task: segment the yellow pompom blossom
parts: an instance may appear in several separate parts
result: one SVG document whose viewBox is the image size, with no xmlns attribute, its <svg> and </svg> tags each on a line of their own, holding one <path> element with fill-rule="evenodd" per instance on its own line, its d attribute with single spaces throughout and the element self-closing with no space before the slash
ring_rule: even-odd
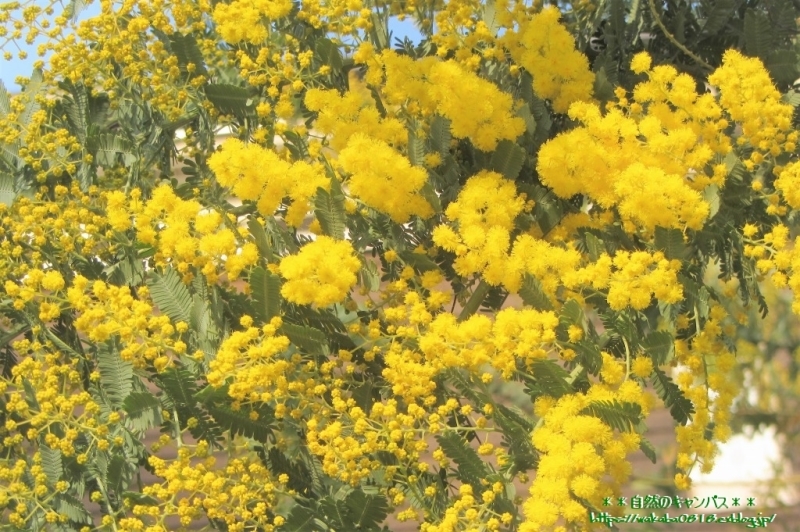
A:
<svg viewBox="0 0 800 532">
<path fill-rule="evenodd" d="M 389 104 L 400 105 L 410 100 L 409 111 L 421 117 L 427 117 L 435 112 L 449 119 L 452 135 L 456 138 L 468 138 L 481 151 L 493 151 L 500 140 L 516 140 L 525 130 L 524 120 L 514 115 L 513 101 L 510 95 L 500 91 L 496 85 L 465 69 L 455 61 L 442 61 L 434 57 L 426 57 L 416 61 L 386 49 L 382 54 L 381 61 L 385 66 L 386 80 L 383 90 Z"/>
<path fill-rule="evenodd" d="M 500 140 L 516 140 L 526 129 L 522 118 L 514 116 L 513 101 L 510 95 L 499 90 L 497 86 L 473 73 L 465 70 L 454 61 L 432 63 L 428 76 L 430 96 L 437 102 L 437 112 L 450 120 L 452 135 L 457 138 L 469 138 L 475 147 L 483 151 L 493 151 Z"/>
<path fill-rule="evenodd" d="M 613 259 L 614 270 L 608 282 L 608 294 L 607 299 L 610 307 L 615 310 L 620 310 L 628 306 L 638 310 L 643 310 L 649 306 L 653 296 L 660 301 L 667 303 L 678 303 L 683 297 L 682 287 L 677 278 L 677 273 L 680 269 L 680 261 L 671 262 L 665 259 L 662 253 L 658 252 L 651 254 L 647 252 L 617 252 Z"/>
<path fill-rule="evenodd" d="M 350 176 L 348 183 L 349 191 L 368 205 L 387 214 L 397 223 L 407 222 L 411 216 L 417 215 L 426 218 L 433 214 L 432 206 L 418 193 L 428 179 L 427 172 L 421 167 L 411 166 L 409 160 L 386 143 L 359 133 L 353 136 L 344 150 L 339 154 L 338 163 Z"/>
<path fill-rule="evenodd" d="M 143 488 L 142 493 L 149 499 L 155 499 L 157 504 L 144 503 L 133 506 L 133 513 L 149 520 L 153 516 L 178 515 L 182 526 L 188 526 L 200 518 L 196 508 L 205 507 L 209 518 L 221 520 L 232 527 L 245 525 L 266 530 L 274 530 L 273 524 L 279 521 L 268 514 L 267 509 L 274 507 L 279 483 L 257 457 L 238 453 L 224 466 L 217 464 L 217 458 L 209 455 L 209 443 L 202 439 L 196 446 L 179 448 L 176 459 L 168 460 L 151 455 L 148 460 L 156 476 L 164 480 Z M 162 528 L 136 526 L 125 530 L 145 530 L 149 532 L 164 532 Z M 129 517 L 128 521 L 140 521 Z"/>
<path fill-rule="evenodd" d="M 331 135 L 330 144 L 331 148 L 337 151 L 343 150 L 347 145 L 351 137 L 359 132 L 371 138 L 382 141 L 398 149 L 406 146 L 408 137 L 404 124 L 396 118 L 381 118 L 373 100 L 364 101 L 363 96 L 350 90 L 342 96 L 335 89 L 325 90 L 315 88 L 307 91 L 305 97 L 305 105 L 310 110 L 319 112 L 318 117 L 314 123 L 314 127 L 321 132 Z"/>
<path fill-rule="evenodd" d="M 154 190 L 151 199 L 143 204 L 137 200 L 141 193 L 137 188 L 132 192 L 133 198 L 126 208 L 134 220 L 133 225 L 139 240 L 158 248 L 154 258 L 157 265 L 164 266 L 170 261 L 188 282 L 194 275 L 188 268 L 193 267 L 202 272 L 211 283 L 216 283 L 221 273 L 218 268 L 223 264 L 229 281 L 235 280 L 244 269 L 255 264 L 259 259 L 258 247 L 252 242 L 242 242 L 243 238 L 229 228 L 221 226 L 222 215 L 214 211 L 203 211 L 201 204 L 195 200 L 184 200 L 178 197 L 170 186 L 162 185 Z"/>
<path fill-rule="evenodd" d="M 208 164 L 221 185 L 232 188 L 233 193 L 243 200 L 257 201 L 259 212 L 265 216 L 271 216 L 280 205 L 283 198 L 288 196 L 292 201 L 285 219 L 290 225 L 299 226 L 311 207 L 309 202 L 319 187 L 327 190 L 330 184 L 321 165 L 317 163 L 311 164 L 301 161 L 292 164 L 282 159 L 274 152 L 253 144 L 246 144 L 235 138 L 225 140 L 221 150 L 209 157 Z"/>
<path fill-rule="evenodd" d="M 584 527 L 588 526 L 588 516 L 585 508 L 577 499 L 582 499 L 600 508 L 604 497 L 614 497 L 631 472 L 626 456 L 639 448 L 640 436 L 634 432 L 616 433 L 598 418 L 580 413 L 594 401 L 627 400 L 646 405 L 647 401 L 639 385 L 632 383 L 634 394 L 624 389 L 624 384 L 615 390 L 604 385 L 593 385 L 586 394 L 577 393 L 565 395 L 545 409 L 541 408 L 543 423 L 534 430 L 532 442 L 541 455 L 536 477 L 530 489 L 530 497 L 523 505 L 526 520 L 519 528 L 525 532 L 537 532 L 545 530 L 560 530 L 557 526 L 559 519 Z"/>
<path fill-rule="evenodd" d="M 718 88 L 720 93 L 720 104 L 734 121 L 741 124 L 742 136 L 738 139 L 738 143 L 749 142 L 755 151 L 747 162 L 750 168 L 759 161 L 757 155 L 771 154 L 776 156 L 784 150 L 780 141 L 792 127 L 793 109 L 791 105 L 781 102 L 781 95 L 772 82 L 766 69 L 760 59 L 747 57 L 735 50 L 727 50 L 723 56 L 722 65 L 709 78 L 709 83 Z"/>
<path fill-rule="evenodd" d="M 253 2 L 245 2 L 241 0 L 235 0 L 227 4 L 221 2 L 214 7 L 213 18 L 217 25 L 217 30 L 227 42 L 234 44 L 244 41 L 254 44 L 260 44 L 268 36 L 268 30 L 261 21 L 262 16 L 272 20 L 277 20 L 289 14 L 292 8 L 292 2 L 288 0 L 257 0 Z"/>
<path fill-rule="evenodd" d="M 446 210 L 447 217 L 458 224 L 457 235 L 449 226 L 443 225 L 433 230 L 433 241 L 441 248 L 456 253 L 457 257 L 454 263 L 454 268 L 460 275 L 467 276 L 481 271 L 489 284 L 498 285 L 508 278 L 507 264 L 510 241 L 510 235 L 516 216 L 524 209 L 525 199 L 518 195 L 514 183 L 495 172 L 483 171 L 468 179 L 455 202 L 451 203 Z"/>
<path fill-rule="evenodd" d="M 578 101 L 570 107 L 569 116 L 581 122 L 581 126 L 560 135 L 546 143 L 539 152 L 537 168 L 541 178 L 559 197 L 568 198 L 576 194 L 586 194 L 606 210 L 616 206 L 621 217 L 651 232 L 656 227 L 701 229 L 711 209 L 700 193 L 709 185 L 724 186 L 726 174 L 723 164 L 711 165 L 716 157 L 725 156 L 731 149 L 730 139 L 723 131 L 729 123 L 722 117 L 722 110 L 710 94 L 696 95 L 694 82 L 689 75 L 679 74 L 672 66 L 657 66 L 645 71 L 650 79 L 637 85 L 633 91 L 634 103 L 617 106 L 602 114 L 598 105 Z M 645 68 L 650 58 L 636 56 L 637 68 Z M 710 175 L 694 169 L 711 167 Z M 655 209 L 645 207 L 654 204 L 664 207 Z"/>
<path fill-rule="evenodd" d="M 640 74 L 649 70 L 651 66 L 651 58 L 647 52 L 641 52 L 636 54 L 633 58 L 631 62 L 631 69 L 635 74 Z"/>
<path fill-rule="evenodd" d="M 719 304 L 711 307 L 711 315 L 701 330 L 692 340 L 690 345 L 684 340 L 675 341 L 675 353 L 679 371 L 676 381 L 683 392 L 693 404 L 695 411 L 689 424 L 676 427 L 678 447 L 678 468 L 684 475 L 679 482 L 689 485 L 688 475 L 695 463 L 700 465 L 702 472 L 707 473 L 711 471 L 717 451 L 717 442 L 725 442 L 731 435 L 730 421 L 732 404 L 740 385 L 731 376 L 731 370 L 736 364 L 735 355 L 728 350 L 722 338 L 722 323 L 728 314 Z M 706 438 L 706 432 L 713 421 L 713 439 Z"/>
<path fill-rule="evenodd" d="M 800 208 L 800 162 L 794 162 L 783 167 L 774 183 L 775 188 L 779 191 L 788 205 L 795 209 Z"/>
<path fill-rule="evenodd" d="M 665 227 L 680 227 L 684 224 L 689 228 L 700 229 L 710 212 L 708 203 L 704 201 L 700 193 L 686 186 L 683 178 L 676 174 L 667 175 L 660 168 L 646 167 L 640 163 L 635 163 L 619 174 L 614 186 L 614 192 L 619 197 L 618 210 L 623 219 L 632 220 L 648 230 L 653 230 L 656 226 Z M 659 205 L 659 209 L 653 209 L 652 205 Z"/>
<path fill-rule="evenodd" d="M 319 236 L 316 240 L 303 246 L 298 254 L 285 257 L 280 262 L 280 273 L 286 280 L 281 289 L 281 294 L 289 301 L 304 305 L 312 304 L 323 307 L 342 301 L 357 281 L 356 273 L 361 267 L 360 261 L 355 257 L 352 245 L 346 241 L 338 241 L 326 236 Z"/>
<path fill-rule="evenodd" d="M 517 36 L 510 32 L 498 40 L 508 47 L 515 62 L 533 74 L 533 89 L 539 97 L 551 100 L 555 111 L 564 114 L 573 102 L 591 100 L 593 90 L 594 75 L 590 69 L 587 57 L 576 49 L 573 37 L 559 21 L 561 13 L 557 7 L 549 6 L 527 20 L 522 20 Z"/>
</svg>

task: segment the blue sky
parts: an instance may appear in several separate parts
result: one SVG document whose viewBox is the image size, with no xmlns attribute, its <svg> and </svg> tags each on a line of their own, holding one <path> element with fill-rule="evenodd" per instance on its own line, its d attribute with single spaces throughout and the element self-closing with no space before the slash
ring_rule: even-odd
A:
<svg viewBox="0 0 800 532">
<path fill-rule="evenodd" d="M 30 76 L 32 71 L 34 61 L 38 59 L 36 48 L 48 39 L 40 36 L 31 46 L 20 46 L 29 53 L 27 59 L 21 60 L 17 58 L 17 48 L 12 44 L 7 44 L 3 51 L 7 50 L 14 54 L 12 61 L 6 61 L 0 57 L 0 80 L 10 92 L 17 92 L 18 88 L 14 83 L 14 79 L 18 76 Z M 389 28 L 392 33 L 392 46 L 396 37 L 402 39 L 406 36 L 416 43 L 420 41 L 422 37 L 411 19 L 401 22 L 392 17 Z M 97 15 L 100 11 L 99 2 L 95 2 L 80 13 L 78 20 L 84 20 Z M 50 2 L 41 0 L 34 0 L 35 4 L 44 7 Z M 56 5 L 54 15 L 51 19 L 60 14 L 61 8 Z"/>
</svg>

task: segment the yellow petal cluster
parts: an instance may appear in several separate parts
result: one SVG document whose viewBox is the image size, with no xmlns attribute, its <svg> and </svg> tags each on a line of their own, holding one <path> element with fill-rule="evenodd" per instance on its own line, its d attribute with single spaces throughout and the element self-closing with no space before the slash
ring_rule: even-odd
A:
<svg viewBox="0 0 800 532">
<path fill-rule="evenodd" d="M 328 190 L 330 181 L 325 175 L 323 167 L 318 163 L 310 164 L 304 161 L 290 163 L 280 158 L 274 151 L 266 149 L 254 144 L 246 144 L 236 138 L 230 138 L 224 142 L 221 149 L 208 158 L 208 166 L 215 174 L 219 183 L 224 186 L 231 187 L 235 195 L 244 200 L 256 200 L 259 212 L 265 216 L 272 216 L 286 196 L 292 200 L 286 215 L 286 222 L 293 226 L 300 226 L 311 207 L 310 200 L 319 187 Z"/>
<path fill-rule="evenodd" d="M 792 127 L 793 107 L 781 101 L 781 95 L 772 82 L 763 64 L 759 59 L 746 57 L 736 50 L 727 50 L 723 56 L 723 63 L 709 78 L 709 83 L 717 87 L 720 93 L 720 104 L 737 123 L 741 124 L 742 136 L 736 141 L 740 144 L 747 142 L 757 151 L 749 159 L 750 166 L 759 163 L 764 154 L 778 155 L 784 148 L 785 135 Z"/>
<path fill-rule="evenodd" d="M 383 90 L 389 104 L 402 105 L 411 100 L 407 105 L 410 112 L 425 117 L 437 112 L 451 121 L 451 134 L 457 138 L 468 138 L 481 151 L 493 151 L 500 140 L 516 140 L 525 130 L 524 120 L 515 116 L 513 101 L 510 95 L 500 90 L 497 86 L 465 68 L 453 60 L 442 61 L 434 57 L 427 57 L 416 61 L 386 49 L 381 55 L 380 63 L 385 67 L 386 80 Z"/>
<path fill-rule="evenodd" d="M 640 438 L 636 432 L 623 432 L 617 434 L 597 417 L 587 415 L 581 412 L 594 401 L 628 401 L 647 406 L 649 401 L 638 384 L 627 381 L 616 390 L 603 385 L 593 385 L 586 394 L 579 393 L 566 395 L 554 402 L 552 398 L 544 397 L 537 400 L 537 412 L 543 415 L 543 423 L 534 430 L 532 442 L 541 454 L 536 477 L 530 489 L 530 497 L 523 505 L 526 521 L 519 527 L 522 532 L 538 532 L 546 530 L 558 530 L 556 525 L 561 517 L 567 522 L 585 527 L 589 524 L 585 507 L 577 499 L 582 499 L 600 508 L 604 497 L 613 497 L 621 484 L 630 476 L 630 464 L 625 460 L 628 454 L 638 449 Z"/>
<path fill-rule="evenodd" d="M 331 148 L 337 151 L 344 149 L 353 135 L 360 132 L 367 136 L 384 142 L 398 149 L 407 145 L 408 135 L 404 124 L 396 118 L 387 117 L 381 118 L 372 97 L 365 101 L 363 95 L 350 90 L 341 96 L 335 89 L 326 90 L 314 88 L 307 91 L 304 102 L 308 110 L 320 112 L 313 126 L 320 132 L 331 135 L 330 144 Z"/>
<path fill-rule="evenodd" d="M 260 44 L 268 37 L 268 30 L 262 21 L 262 16 L 272 20 L 276 20 L 286 16 L 291 12 L 292 6 L 291 0 L 259 0 L 251 1 L 235 0 L 229 3 L 218 3 L 214 8 L 212 16 L 219 34 L 230 44 L 235 44 L 243 41 L 253 44 Z"/>
<path fill-rule="evenodd" d="M 350 192 L 371 207 L 388 214 L 396 223 L 405 223 L 414 215 L 426 218 L 433 214 L 432 206 L 418 193 L 429 177 L 423 167 L 412 166 L 408 158 L 381 140 L 371 138 L 361 133 L 352 136 L 346 147 L 338 156 L 338 164 L 351 176 L 347 182 Z"/>
<path fill-rule="evenodd" d="M 298 254 L 284 257 L 279 264 L 280 273 L 286 280 L 281 289 L 281 294 L 289 301 L 303 305 L 313 304 L 320 307 L 324 307 L 342 301 L 357 281 L 356 273 L 362 265 L 354 254 L 354 250 L 349 241 L 338 241 L 326 236 L 319 236 L 316 240 L 303 246 Z"/>
<path fill-rule="evenodd" d="M 559 21 L 561 12 L 557 7 L 549 6 L 527 20 L 522 21 L 517 35 L 510 35 L 505 39 L 498 39 L 506 42 L 515 62 L 533 75 L 533 90 L 541 98 L 551 100 L 555 112 L 565 113 L 573 102 L 590 100 L 593 92 L 594 76 L 589 67 L 588 60 L 585 55 L 576 50 L 574 38 Z"/>
</svg>

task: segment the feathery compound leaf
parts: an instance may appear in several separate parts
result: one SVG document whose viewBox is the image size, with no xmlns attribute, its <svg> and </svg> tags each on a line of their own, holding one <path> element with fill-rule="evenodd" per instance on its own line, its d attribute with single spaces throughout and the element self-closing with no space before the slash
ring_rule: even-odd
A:
<svg viewBox="0 0 800 532">
<path fill-rule="evenodd" d="M 736 0 L 717 0 L 711 3 L 712 7 L 702 26 L 699 35 L 701 39 L 715 35 L 726 26 L 731 17 L 735 12 L 740 2 Z"/>
<path fill-rule="evenodd" d="M 657 462 L 657 458 L 656 451 L 654 447 L 651 442 L 643 437 L 640 437 L 640 448 L 647 458 L 654 464 Z"/>
<path fill-rule="evenodd" d="M 745 48 L 748 55 L 757 56 L 763 60 L 766 59 L 771 51 L 772 42 L 771 33 L 771 26 L 768 17 L 764 14 L 756 11 L 751 8 L 746 11 L 744 19 L 744 26 Z"/>
<path fill-rule="evenodd" d="M 532 365 L 532 373 L 535 381 L 530 388 L 529 394 L 541 395 L 545 395 L 557 398 L 573 392 L 573 386 L 567 381 L 570 377 L 569 373 L 563 368 L 556 363 L 550 360 L 535 360 Z"/>
<path fill-rule="evenodd" d="M 226 406 L 216 405 L 207 407 L 212 416 L 223 429 L 228 430 L 234 435 L 242 435 L 253 439 L 260 442 L 264 442 L 273 434 L 274 426 L 274 421 L 273 411 L 265 405 L 259 408 L 246 408 L 236 411 Z M 259 417 L 255 420 L 251 419 L 250 412 L 256 412 Z"/>
<path fill-rule="evenodd" d="M 238 117 L 244 117 L 248 111 L 249 94 L 247 89 L 233 85 L 225 84 L 207 84 L 204 89 L 206 98 L 223 114 L 232 115 Z"/>
<path fill-rule="evenodd" d="M 108 399 L 111 405 L 116 408 L 120 408 L 132 390 L 133 366 L 131 362 L 123 361 L 119 353 L 116 349 L 109 349 L 106 345 L 101 345 L 98 349 L 97 355 L 100 378 L 100 384 Z"/>
<path fill-rule="evenodd" d="M 265 324 L 269 322 L 273 317 L 280 315 L 281 303 L 281 298 L 280 294 L 281 282 L 280 278 L 265 269 L 261 267 L 254 268 L 250 275 L 250 283 L 254 312 L 260 323 Z"/>
<path fill-rule="evenodd" d="M 455 462 L 458 467 L 455 471 L 457 478 L 463 482 L 470 483 L 478 492 L 481 488 L 481 480 L 485 479 L 490 473 L 488 466 L 481 459 L 475 450 L 469 444 L 466 439 L 462 438 L 459 434 L 452 432 L 447 432 L 435 437 L 446 456 Z"/>
<path fill-rule="evenodd" d="M 670 412 L 674 420 L 682 425 L 686 424 L 694 413 L 694 409 L 690 400 L 688 400 L 680 389 L 665 372 L 658 368 L 655 368 L 651 376 L 651 381 L 657 393 L 666 406 L 670 408 Z"/>
<path fill-rule="evenodd" d="M 541 284 L 539 280 L 529 274 L 525 274 L 522 286 L 519 291 L 519 295 L 525 304 L 532 306 L 535 310 L 546 311 L 553 310 L 553 304 L 544 292 Z"/>
<path fill-rule="evenodd" d="M 327 38 L 317 38 L 315 47 L 316 55 L 320 60 L 323 65 L 327 65 L 331 67 L 332 71 L 337 72 L 341 71 L 343 67 L 343 59 L 340 51 L 337 45 Z"/>
<path fill-rule="evenodd" d="M 475 404 L 485 404 L 490 402 L 491 398 L 483 392 L 469 380 L 471 376 L 469 377 L 465 376 L 463 370 L 455 368 L 451 368 L 443 372 L 447 382 L 451 384 L 463 395 Z"/>
<path fill-rule="evenodd" d="M 108 467 L 108 487 L 116 494 L 121 493 L 131 484 L 136 466 L 129 463 L 124 454 L 114 454 L 111 458 Z"/>
<path fill-rule="evenodd" d="M 4 117 L 6 115 L 10 113 L 10 99 L 9 94 L 1 80 L 0 82 L 0 117 Z"/>
<path fill-rule="evenodd" d="M 126 412 L 127 416 L 125 423 L 132 431 L 142 433 L 151 428 L 160 425 L 162 421 L 161 416 L 161 404 L 158 398 L 149 392 L 133 392 L 126 397 L 122 405 L 122 409 Z"/>
<path fill-rule="evenodd" d="M 645 353 L 652 359 L 654 366 L 660 366 L 666 363 L 669 359 L 674 349 L 674 340 L 671 334 L 667 331 L 656 331 L 647 335 L 642 342 L 641 346 Z"/>
<path fill-rule="evenodd" d="M 608 426 L 621 432 L 626 432 L 631 430 L 639 423 L 641 415 L 641 409 L 640 405 L 630 402 L 620 402 L 616 400 L 610 401 L 594 401 L 588 406 L 580 412 L 581 414 L 593 416 L 599 418 Z"/>
<path fill-rule="evenodd" d="M 415 124 L 413 122 L 408 129 L 408 146 L 407 148 L 409 160 L 413 166 L 419 166 L 423 165 L 425 153 L 425 139 L 415 134 L 414 129 Z"/>
<path fill-rule="evenodd" d="M 14 178 L 10 175 L 0 174 L 0 204 L 4 204 L 9 208 L 12 204 L 17 195 L 14 191 Z"/>
<path fill-rule="evenodd" d="M 162 313 L 166 314 L 173 322 L 183 321 L 188 324 L 191 318 L 190 314 L 192 303 L 191 293 L 181 280 L 177 272 L 171 267 L 167 267 L 162 275 L 151 271 L 146 280 L 152 299 Z"/>
<path fill-rule="evenodd" d="M 39 450 L 42 460 L 41 465 L 47 477 L 49 484 L 53 485 L 61 479 L 63 475 L 63 469 L 61 451 L 57 449 L 52 449 L 45 445 L 40 445 Z"/>
<path fill-rule="evenodd" d="M 117 154 L 122 154 L 126 165 L 130 165 L 136 160 L 135 149 L 134 145 L 126 138 L 120 135 L 116 135 L 111 133 L 105 133 L 97 136 L 97 153 L 96 151 L 97 164 L 101 166 L 114 166 L 116 163 L 116 158 Z"/>
<path fill-rule="evenodd" d="M 429 138 L 432 148 L 438 152 L 442 158 L 446 158 L 450 151 L 450 143 L 452 139 L 450 131 L 450 122 L 447 118 L 437 115 L 433 119 L 430 128 Z"/>
<path fill-rule="evenodd" d="M 525 418 L 504 405 L 497 403 L 494 419 L 503 434 L 503 439 L 509 450 L 509 454 L 512 460 L 510 465 L 512 470 L 516 472 L 524 472 L 534 468 L 538 460 L 538 454 L 531 442 L 530 434 L 533 429 L 532 424 Z"/>
<path fill-rule="evenodd" d="M 344 529 L 352 525 L 352 518 L 349 509 L 344 501 L 329 496 L 322 499 L 319 503 L 319 510 L 325 517 L 326 524 L 332 525 L 333 530 Z"/>
<path fill-rule="evenodd" d="M 258 249 L 262 257 L 266 258 L 269 262 L 273 257 L 272 247 L 271 245 L 266 232 L 264 228 L 258 220 L 252 217 L 248 219 L 247 225 Z"/>
<path fill-rule="evenodd" d="M 280 332 L 288 337 L 293 344 L 306 353 L 321 355 L 327 354 L 328 348 L 327 338 L 323 332 L 318 329 L 288 323 L 284 323 L 281 327 Z"/>
<path fill-rule="evenodd" d="M 198 391 L 195 377 L 186 369 L 181 367 L 172 367 L 158 374 L 157 378 L 162 384 L 162 388 L 170 398 L 176 407 L 184 407 L 194 408 L 197 402 L 196 396 Z"/>
<path fill-rule="evenodd" d="M 79 500 L 67 493 L 59 493 L 54 496 L 52 507 L 57 513 L 67 516 L 70 522 L 82 525 L 91 525 L 93 522 L 91 514 L 86 509 L 84 504 Z"/>
<path fill-rule="evenodd" d="M 681 231 L 677 229 L 668 229 L 656 226 L 654 239 L 655 249 L 663 251 L 666 259 L 677 259 L 681 260 L 686 258 L 687 250 Z"/>
<path fill-rule="evenodd" d="M 501 174 L 508 179 L 513 180 L 517 178 L 525 160 L 526 151 L 514 142 L 509 140 L 501 140 L 492 155 L 490 165 L 491 169 Z"/>
<path fill-rule="evenodd" d="M 356 489 L 349 494 L 345 499 L 345 503 L 352 517 L 351 521 L 348 525 L 359 531 L 373 531 L 380 530 L 379 526 L 384 520 L 388 514 L 389 509 L 385 497 L 374 495 L 367 495 L 360 489 Z"/>
<path fill-rule="evenodd" d="M 194 73 L 204 75 L 207 73 L 204 63 L 203 55 L 198 46 L 195 37 L 191 34 L 184 35 L 178 31 L 169 36 L 172 52 L 178 59 L 179 64 L 182 71 L 187 71 L 188 64 L 192 63 L 195 67 Z"/>
<path fill-rule="evenodd" d="M 315 522 L 315 512 L 307 508 L 297 505 L 291 511 L 287 517 L 285 522 L 280 529 L 287 532 L 315 532 L 323 529 Z"/>
<path fill-rule="evenodd" d="M 316 498 L 315 487 L 311 481 L 310 472 L 303 462 L 297 462 L 289 460 L 280 449 L 272 446 L 266 454 L 262 445 L 256 448 L 265 463 L 269 468 L 270 472 L 276 477 L 285 473 L 288 477 L 287 487 L 296 491 L 303 497 L 312 498 Z"/>
<path fill-rule="evenodd" d="M 346 218 L 344 206 L 344 196 L 339 189 L 338 193 L 333 187 L 330 192 L 318 187 L 314 202 L 315 208 L 315 214 L 325 234 L 335 239 L 340 240 L 344 239 L 345 234 Z"/>
<path fill-rule="evenodd" d="M 41 105 L 36 99 L 35 96 L 41 92 L 43 84 L 43 73 L 41 69 L 35 68 L 28 83 L 25 87 L 24 92 L 26 105 L 18 120 L 19 124 L 27 129 L 32 119 L 33 114 L 40 109 Z"/>
</svg>

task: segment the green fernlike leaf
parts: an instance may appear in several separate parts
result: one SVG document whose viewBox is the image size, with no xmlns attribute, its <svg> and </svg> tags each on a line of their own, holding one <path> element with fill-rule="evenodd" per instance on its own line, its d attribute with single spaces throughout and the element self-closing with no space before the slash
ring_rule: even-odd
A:
<svg viewBox="0 0 800 532">
<path fill-rule="evenodd" d="M 321 187 L 317 189 L 314 205 L 315 205 L 315 214 L 325 234 L 337 240 L 343 240 L 345 236 L 346 217 L 344 205 L 345 201 L 345 197 L 336 179 L 332 177 L 330 193 Z"/>
<path fill-rule="evenodd" d="M 297 505 L 293 507 L 281 529 L 287 532 L 314 532 L 323 530 L 315 521 L 315 512 L 302 506 Z"/>
<path fill-rule="evenodd" d="M 498 145 L 492 155 L 490 163 L 491 169 L 501 174 L 508 179 L 513 180 L 517 178 L 524 163 L 526 154 L 524 149 L 511 140 L 502 140 Z"/>
<path fill-rule="evenodd" d="M 254 310 L 257 318 L 262 324 L 267 324 L 274 317 L 280 315 L 281 301 L 280 291 L 281 287 L 281 281 L 279 277 L 261 267 L 257 267 L 250 273 L 250 284 Z"/>
<path fill-rule="evenodd" d="M 191 317 L 192 299 L 188 288 L 184 285 L 177 272 L 171 267 L 167 267 L 162 275 L 151 271 L 146 280 L 152 298 L 161 312 L 165 314 L 174 322 L 182 321 L 189 324 Z"/>
<path fill-rule="evenodd" d="M 330 39 L 322 37 L 316 40 L 316 53 L 323 65 L 327 65 L 331 68 L 333 72 L 338 72 L 342 70 L 343 66 L 343 59 L 338 47 Z"/>
<path fill-rule="evenodd" d="M 293 344 L 302 350 L 310 354 L 323 355 L 328 353 L 328 344 L 326 335 L 318 329 L 288 323 L 284 323 L 281 327 L 280 332 L 288 337 Z"/>
<path fill-rule="evenodd" d="M 367 495 L 361 489 L 356 489 L 349 494 L 345 499 L 345 504 L 352 518 L 348 526 L 352 526 L 353 529 L 361 531 L 378 531 L 380 523 L 382 523 L 388 514 L 389 510 L 385 497 L 374 495 Z"/>
<path fill-rule="evenodd" d="M 529 305 L 538 310 L 543 311 L 553 310 L 553 304 L 544 292 L 540 281 L 529 274 L 525 274 L 524 280 L 519 292 L 519 294 L 525 304 Z"/>
<path fill-rule="evenodd" d="M 641 409 L 640 405 L 630 402 L 621 402 L 615 400 L 611 401 L 594 401 L 581 411 L 581 414 L 593 416 L 599 418 L 608 426 L 621 432 L 626 432 L 630 431 L 639 423 L 641 415 Z"/>
<path fill-rule="evenodd" d="M 718 0 L 706 4 L 711 4 L 711 8 L 706 18 L 699 35 L 703 38 L 714 36 L 725 27 L 728 21 L 735 12 L 740 2 L 736 0 Z"/>
<path fill-rule="evenodd" d="M 655 230 L 654 240 L 655 248 L 664 252 L 665 257 L 670 260 L 675 259 L 684 260 L 687 254 L 687 249 L 683 239 L 683 235 L 681 231 L 677 229 L 668 229 L 661 227 L 656 227 Z"/>
<path fill-rule="evenodd" d="M 669 359 L 674 349 L 674 340 L 671 334 L 667 331 L 656 331 L 647 335 L 642 342 L 641 346 L 645 353 L 652 359 L 654 366 L 658 367 L 666 363 Z"/>
<path fill-rule="evenodd" d="M 2 203 L 9 207 L 13 204 L 14 199 L 16 198 L 16 194 L 14 190 L 14 178 L 10 175 L 4 174 L 0 174 L 0 203 Z"/>
<path fill-rule="evenodd" d="M 249 94 L 247 89 L 233 85 L 225 84 L 207 84 L 204 89 L 206 98 L 222 113 L 242 117 L 246 115 L 248 111 Z"/>
<path fill-rule="evenodd" d="M 433 119 L 430 127 L 429 140 L 433 149 L 437 151 L 442 158 L 446 158 L 450 151 L 450 143 L 452 138 L 450 131 L 450 121 L 446 118 L 437 114 Z"/>
<path fill-rule="evenodd" d="M 559 398 L 574 391 L 572 386 L 568 381 L 570 375 L 565 369 L 556 363 L 550 360 L 535 360 L 532 365 L 532 373 L 535 380 L 535 384 L 530 390 L 537 395 L 547 395 L 555 398 Z"/>
<path fill-rule="evenodd" d="M 655 367 L 650 379 L 659 396 L 670 410 L 673 419 L 682 425 L 686 425 L 694 413 L 694 409 L 690 400 L 688 400 L 680 389 L 665 372 Z"/>
<path fill-rule="evenodd" d="M 110 349 L 105 345 L 101 345 L 98 350 L 97 355 L 101 386 L 113 407 L 120 408 L 125 400 L 131 392 L 133 383 L 133 366 L 131 362 L 123 361 L 119 353 L 116 349 Z"/>
<path fill-rule="evenodd" d="M 409 127 L 407 132 L 408 138 L 408 147 L 407 147 L 409 162 L 410 160 L 412 166 L 422 166 L 424 162 L 424 158 L 426 154 L 425 145 L 425 139 L 418 136 L 414 131 L 415 123 L 412 123 Z"/>
<path fill-rule="evenodd" d="M 52 486 L 61 479 L 63 475 L 63 468 L 61 451 L 57 449 L 52 449 L 45 445 L 40 445 L 39 450 L 42 459 L 41 464 L 45 474 L 47 475 L 48 483 Z"/>
<path fill-rule="evenodd" d="M 647 458 L 654 464 L 657 462 L 657 456 L 656 451 L 654 447 L 650 441 L 643 437 L 640 437 L 640 448 Z"/>
<path fill-rule="evenodd" d="M 456 476 L 463 482 L 471 484 L 476 490 L 480 490 L 481 482 L 491 473 L 486 463 L 482 461 L 480 457 L 467 441 L 458 434 L 453 432 L 447 432 L 435 437 L 446 456 L 455 462 L 458 467 L 455 471 Z"/>
<path fill-rule="evenodd" d="M 744 22 L 745 49 L 749 55 L 758 57 L 763 60 L 767 58 L 771 50 L 772 45 L 771 26 L 767 15 L 749 8 L 745 13 Z"/>
<path fill-rule="evenodd" d="M 128 428 L 134 432 L 143 433 L 147 430 L 153 427 L 158 426 L 162 423 L 161 414 L 161 404 L 158 398 L 148 392 L 133 392 L 126 397 L 122 405 L 122 409 L 126 412 L 127 416 L 125 423 Z"/>
<path fill-rule="evenodd" d="M 262 406 L 258 408 L 243 408 L 239 410 L 234 410 L 228 406 L 216 405 L 209 405 L 208 409 L 213 417 L 223 429 L 231 431 L 232 435 L 242 435 L 256 440 L 260 442 L 265 442 L 273 433 L 275 426 L 275 419 L 272 410 L 266 406 Z M 259 417 L 254 421 L 250 416 L 251 412 L 256 412 Z"/>
</svg>

